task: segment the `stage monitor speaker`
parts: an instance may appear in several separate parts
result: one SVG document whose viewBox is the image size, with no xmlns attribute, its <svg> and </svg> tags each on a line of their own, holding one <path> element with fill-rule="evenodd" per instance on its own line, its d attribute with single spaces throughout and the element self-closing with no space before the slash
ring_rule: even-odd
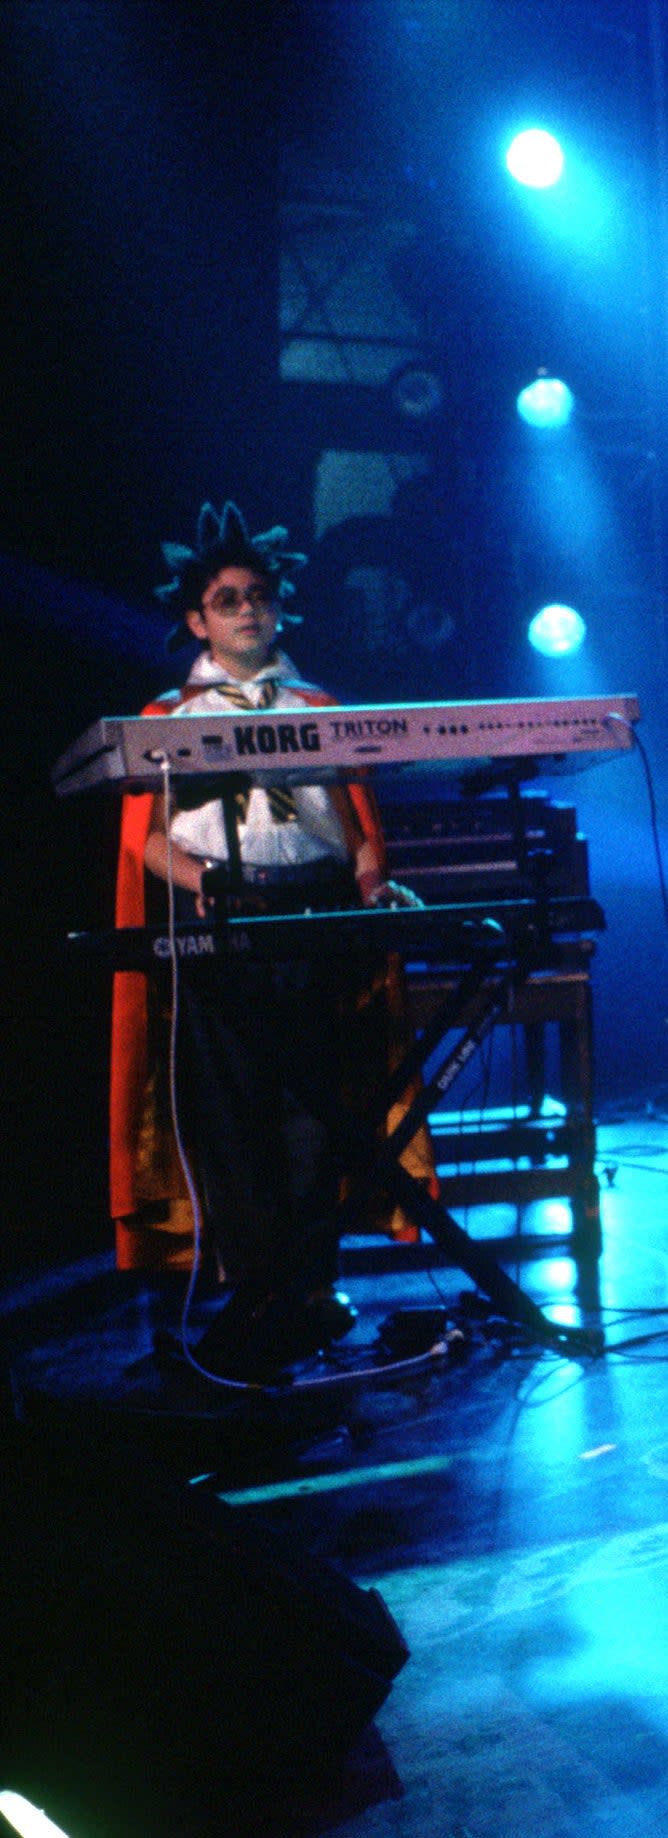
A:
<svg viewBox="0 0 668 1838">
<path fill-rule="evenodd" d="M 3 1628 L 4 1676 L 10 1683 L 5 1719 L 5 1784 L 29 1789 L 56 1816 L 76 1817 L 91 1838 L 101 1806 L 106 1810 L 101 1832 L 165 1830 L 177 1807 L 209 1807 L 245 1787 L 302 1778 L 313 1765 L 346 1753 L 382 1705 L 409 1653 L 380 1594 L 360 1586 L 257 1518 L 221 1502 L 213 1492 L 150 1467 L 128 1437 L 114 1436 L 93 1447 L 90 1438 L 59 1437 L 50 1426 L 48 1437 L 21 1428 L 4 1480 L 4 1523 L 12 1532 Z"/>
</svg>

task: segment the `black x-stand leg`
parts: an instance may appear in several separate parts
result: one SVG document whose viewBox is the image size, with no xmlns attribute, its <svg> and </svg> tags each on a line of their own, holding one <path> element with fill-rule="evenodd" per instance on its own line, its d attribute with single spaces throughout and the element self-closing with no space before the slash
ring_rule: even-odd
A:
<svg viewBox="0 0 668 1838">
<path fill-rule="evenodd" d="M 415 1224 L 424 1229 L 455 1266 L 465 1271 L 508 1321 L 523 1325 L 541 1342 L 573 1352 L 600 1352 L 600 1338 L 585 1329 L 560 1325 L 550 1320 L 484 1248 L 467 1234 L 440 1200 L 434 1198 L 427 1187 L 405 1169 L 399 1158 L 435 1104 L 443 1098 L 486 1037 L 506 1005 L 509 989 L 524 981 L 535 964 L 535 958 L 522 954 L 510 964 L 502 965 L 503 943 L 492 943 L 493 927 L 421 1036 L 403 1059 L 377 1097 L 371 1123 L 377 1129 L 431 1057 L 435 1061 L 428 1081 L 422 1081 L 410 1106 L 380 1148 L 356 1145 L 352 1187 L 340 1211 L 339 1229 L 341 1237 L 359 1214 L 360 1203 L 373 1188 L 387 1188 Z M 459 1026 L 464 1030 L 455 1047 L 445 1049 L 445 1036 Z"/>
</svg>

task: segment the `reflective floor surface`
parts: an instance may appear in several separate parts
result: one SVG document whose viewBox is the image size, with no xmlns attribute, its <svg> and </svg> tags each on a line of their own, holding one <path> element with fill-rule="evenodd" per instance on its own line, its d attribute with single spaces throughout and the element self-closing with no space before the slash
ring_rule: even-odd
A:
<svg viewBox="0 0 668 1838">
<path fill-rule="evenodd" d="M 53 1464 L 59 1449 L 77 1453 L 94 1450 L 98 1476 L 119 1437 L 130 1452 L 122 1536 L 135 1539 L 148 1575 L 161 1569 L 160 1535 L 149 1529 L 136 1473 L 158 1461 L 179 1495 L 199 1490 L 222 1505 L 235 1532 L 221 1562 L 218 1600 L 208 1559 L 188 1577 L 183 1649 L 174 1654 L 174 1691 L 186 1693 L 202 1661 L 199 1640 L 225 1641 L 225 1597 L 235 1589 L 240 1560 L 266 1532 L 286 1540 L 295 1560 L 294 1609 L 285 1607 L 287 1648 L 299 1620 L 302 1553 L 361 1592 L 377 1589 L 408 1649 L 379 1707 L 338 1751 L 325 1704 L 309 1739 L 320 1766 L 289 1759 L 299 1705 L 283 1707 L 286 1760 L 262 1786 L 253 1767 L 253 1731 L 234 1783 L 202 1782 L 202 1802 L 155 1811 L 155 1831 L 255 1833 L 265 1838 L 425 1838 L 634 1838 L 665 1838 L 668 1818 L 668 1121 L 657 1104 L 612 1115 L 597 1132 L 604 1249 L 597 1268 L 578 1271 L 566 1246 L 525 1257 L 522 1237 L 569 1226 L 561 1201 L 539 1202 L 519 1220 L 506 1206 L 457 1215 L 474 1242 L 507 1236 L 500 1258 L 519 1288 L 567 1337 L 534 1337 L 502 1314 L 460 1271 L 443 1263 L 364 1273 L 360 1244 L 343 1246 L 347 1289 L 359 1309 L 358 1325 L 333 1358 L 308 1363 L 270 1394 L 229 1393 L 160 1351 L 162 1330 L 179 1331 L 182 1290 L 116 1276 L 106 1253 L 15 1272 L 4 1294 L 9 1415 Z M 77 1838 L 117 1829 L 106 1816 L 94 1769 L 78 1810 Z M 258 1663 L 257 1719 L 267 1719 L 272 1662 L 265 1652 Z M 122 1665 L 126 1572 L 122 1560 L 115 1581 L 119 1635 L 114 1663 Z M 137 1799 L 137 1833 L 149 1828 L 152 1800 Z M 206 1296 L 195 1302 L 190 1328 L 195 1331 L 213 1306 Z M 322 1662 L 328 1665 L 327 1607 L 323 1599 Z M 179 1593 L 170 1538 L 169 1588 Z M 64 1787 L 52 1816 L 71 1805 Z M 263 1643 L 260 1608 L 253 1652 Z M 190 1736 L 197 1773 L 199 1736 Z M 294 1671 L 305 1663 L 295 1644 Z"/>
</svg>

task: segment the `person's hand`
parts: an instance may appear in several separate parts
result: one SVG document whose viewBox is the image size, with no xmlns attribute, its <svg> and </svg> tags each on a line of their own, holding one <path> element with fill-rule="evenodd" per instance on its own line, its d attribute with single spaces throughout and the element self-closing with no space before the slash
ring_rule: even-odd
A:
<svg viewBox="0 0 668 1838">
<path fill-rule="evenodd" d="M 381 881 L 363 895 L 364 905 L 368 907 L 401 908 L 421 909 L 425 906 L 421 898 L 413 890 L 393 881 Z"/>
</svg>

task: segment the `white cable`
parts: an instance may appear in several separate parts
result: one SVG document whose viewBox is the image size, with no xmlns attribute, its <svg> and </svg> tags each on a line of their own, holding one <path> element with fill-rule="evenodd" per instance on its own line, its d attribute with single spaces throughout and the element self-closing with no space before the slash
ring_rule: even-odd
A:
<svg viewBox="0 0 668 1838">
<path fill-rule="evenodd" d="M 380 1365 L 371 1365 L 365 1368 L 351 1368 L 317 1378 L 298 1381 L 289 1388 L 285 1394 L 291 1396 L 309 1390 L 313 1390 L 335 1385 L 347 1385 L 354 1380 L 361 1379 L 371 1380 L 380 1377 L 409 1371 L 426 1370 L 432 1362 L 442 1358 L 448 1353 L 447 1340 L 440 1340 L 423 1353 Z M 274 1393 L 278 1390 L 284 1395 L 283 1387 L 272 1387 Z"/>
<path fill-rule="evenodd" d="M 170 962 L 171 1010 L 169 1042 L 169 1076 L 170 1112 L 177 1153 L 191 1204 L 193 1217 L 193 1260 L 182 1309 L 180 1329 L 181 1346 L 185 1359 L 192 1368 L 212 1382 L 230 1389 L 246 1391 L 253 1388 L 244 1382 L 224 1378 L 210 1372 L 193 1355 L 187 1339 L 187 1326 L 199 1269 L 203 1233 L 201 1207 L 197 1188 L 183 1140 L 179 1117 L 176 1064 L 179 1011 L 179 967 L 175 926 L 175 896 L 171 826 L 172 805 L 170 763 L 168 756 L 163 754 L 158 761 L 163 778 L 163 800 L 165 831 L 168 904 L 168 953 Z"/>
</svg>

